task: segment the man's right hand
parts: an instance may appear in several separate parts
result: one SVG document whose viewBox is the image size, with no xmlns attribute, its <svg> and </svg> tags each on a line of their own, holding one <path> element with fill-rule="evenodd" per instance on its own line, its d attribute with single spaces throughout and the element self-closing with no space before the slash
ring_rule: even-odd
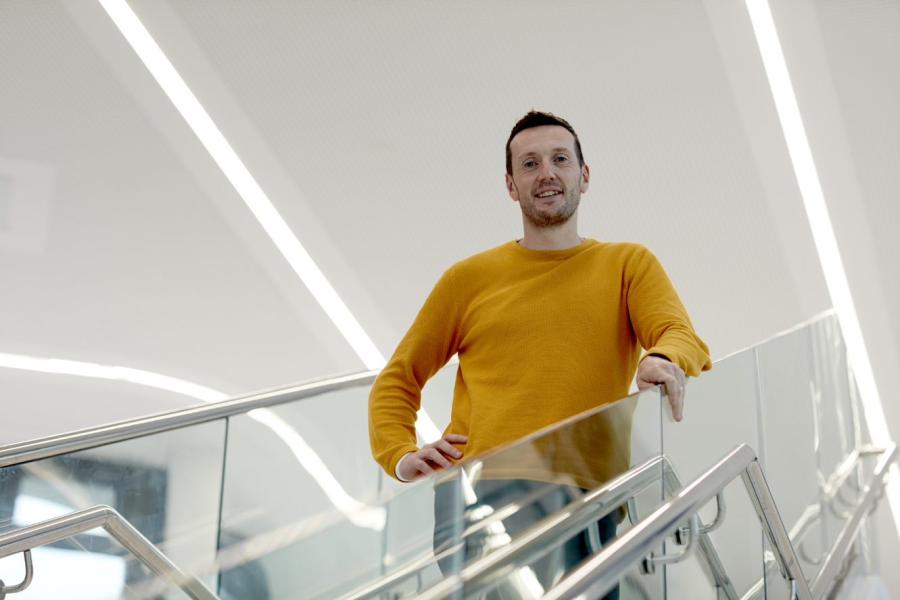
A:
<svg viewBox="0 0 900 600">
<path fill-rule="evenodd" d="M 402 481 L 410 481 L 446 468 L 450 468 L 454 464 L 447 458 L 460 459 L 463 453 L 451 444 L 466 444 L 468 437 L 458 434 L 447 434 L 441 439 L 426 445 L 418 451 L 409 453 L 403 456 L 398 464 L 397 474 Z"/>
</svg>

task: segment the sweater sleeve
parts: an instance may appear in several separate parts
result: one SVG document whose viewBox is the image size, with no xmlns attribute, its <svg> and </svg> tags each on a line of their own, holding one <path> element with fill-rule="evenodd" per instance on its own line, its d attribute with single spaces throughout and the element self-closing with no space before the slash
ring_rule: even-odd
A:
<svg viewBox="0 0 900 600">
<path fill-rule="evenodd" d="M 646 354 L 658 354 L 664 356 L 682 368 L 688 376 L 696 376 L 712 367 L 708 347 L 694 330 L 689 317 L 673 286 L 656 257 L 644 247 L 640 247 L 635 255 L 630 258 L 627 270 L 627 297 L 628 309 L 633 328 L 642 347 L 646 349 Z"/>
<path fill-rule="evenodd" d="M 417 413 L 421 403 L 421 391 L 428 379 L 447 363 L 458 350 L 460 315 L 457 289 L 454 284 L 452 267 L 440 279 L 428 297 L 409 330 L 384 368 L 375 380 L 369 395 L 369 432 L 371 449 L 375 459 L 389 475 L 396 477 L 396 465 L 404 455 L 417 450 L 415 425 Z"/>
</svg>

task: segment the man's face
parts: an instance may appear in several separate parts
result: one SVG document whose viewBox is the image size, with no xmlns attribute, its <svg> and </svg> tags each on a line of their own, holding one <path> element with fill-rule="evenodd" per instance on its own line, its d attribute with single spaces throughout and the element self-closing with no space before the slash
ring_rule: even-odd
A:
<svg viewBox="0 0 900 600">
<path fill-rule="evenodd" d="M 510 146 L 512 161 L 512 175 L 506 174 L 507 189 L 513 200 L 519 202 L 524 217 L 535 226 L 541 228 L 557 226 L 567 222 L 577 210 L 581 194 L 588 190 L 589 170 L 587 165 L 579 165 L 573 135 L 562 126 L 548 125 L 523 130 L 512 139 Z"/>
</svg>

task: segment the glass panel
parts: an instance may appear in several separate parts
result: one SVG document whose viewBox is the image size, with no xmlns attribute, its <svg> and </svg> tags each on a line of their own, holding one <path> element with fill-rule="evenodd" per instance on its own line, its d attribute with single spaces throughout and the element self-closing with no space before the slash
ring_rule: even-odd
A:
<svg viewBox="0 0 900 600">
<path fill-rule="evenodd" d="M 744 351 L 717 363 L 714 369 L 687 386 L 684 419 L 680 422 L 673 422 L 667 407 L 663 423 L 663 451 L 671 461 L 682 484 L 691 482 L 743 442 L 758 450 L 756 368 L 753 351 Z M 742 483 L 732 483 L 723 491 L 727 508 L 727 517 L 718 529 L 708 534 L 738 594 L 742 595 L 762 578 L 762 543 L 757 515 Z M 668 592 L 673 597 L 692 597 L 693 583 L 688 575 L 678 573 L 691 567 L 682 563 L 668 566 Z M 710 524 L 715 517 L 715 502 L 711 502 L 701 513 L 703 523 Z"/>
<path fill-rule="evenodd" d="M 414 595 L 434 586 L 467 564 L 516 540 L 529 529 L 618 474 L 659 454 L 659 395 L 655 390 L 615 403 L 532 436 L 436 476 L 403 486 L 398 493 L 354 512 L 293 510 L 294 522 L 283 512 L 282 534 L 269 547 L 263 542 L 257 562 L 264 574 L 269 598 L 290 598 L 301 588 L 309 598 L 329 598 L 354 591 L 359 592 L 385 576 L 392 577 L 383 592 Z M 591 534 L 577 528 L 565 536 L 557 536 L 517 563 L 525 580 L 546 587 L 616 534 L 617 523 L 626 516 L 623 498 L 603 509 L 581 514 Z M 661 503 L 661 469 L 654 462 L 636 505 L 642 516 Z M 661 591 L 661 570 L 631 587 Z M 226 501 L 225 526 L 243 514 Z M 237 456 L 237 445 L 230 445 L 226 481 L 232 476 L 232 458 Z M 341 564 L 334 564 L 333 555 L 342 555 Z M 592 525 L 605 516 L 600 528 Z M 253 514 L 248 518 L 260 522 Z"/>
<path fill-rule="evenodd" d="M 795 546 L 802 570 L 808 581 L 813 580 L 826 549 L 822 535 L 821 516 L 820 478 L 816 450 L 818 443 L 815 414 L 817 389 L 810 327 L 806 326 L 762 344 L 756 349 L 759 366 L 762 426 L 765 433 L 765 447 L 763 451 L 762 466 L 781 516 Z M 771 563 L 767 575 L 767 585 L 773 598 L 773 584 L 780 593 L 785 584 L 774 562 L 774 554 L 767 552 L 767 564 Z"/>
<path fill-rule="evenodd" d="M 811 324 L 761 345 L 757 350 L 760 368 L 763 423 L 766 441 L 764 469 L 784 522 L 790 533 L 803 571 L 808 581 L 813 580 L 859 498 L 859 492 L 870 479 L 875 462 L 865 457 L 857 467 L 848 470 L 854 460 L 853 451 L 868 440 L 868 432 L 862 420 L 858 391 L 848 365 L 845 346 L 835 315 L 829 315 Z M 767 552 L 766 586 L 769 597 L 780 597 L 788 588 L 774 563 L 774 554 Z"/>
<path fill-rule="evenodd" d="M 507 568 L 500 568 L 480 580 L 466 584 L 463 591 L 466 596 L 493 591 L 502 596 L 537 597 L 620 533 L 630 528 L 625 499 L 611 503 L 608 491 L 597 498 L 598 504 L 585 506 L 581 500 L 629 469 L 659 456 L 660 405 L 658 392 L 654 390 L 607 406 L 587 416 L 581 416 L 474 461 L 455 480 L 457 509 L 436 510 L 437 528 L 445 531 L 448 544 L 462 544 L 465 549 L 444 570 L 454 572 L 540 528 L 540 524 L 568 506 L 583 518 L 587 528 L 575 527 L 555 535 L 551 540 L 533 544 Z M 662 469 L 660 464 L 653 467 L 645 485 L 637 489 L 632 508 L 635 522 L 660 505 L 662 498 Z M 657 594 L 662 591 L 660 570 L 653 574 L 629 579 L 628 589 Z M 438 485 L 436 505 L 440 500 L 441 490 Z M 479 530 L 467 536 L 465 531 Z"/>
<path fill-rule="evenodd" d="M 315 598 L 319 584 L 326 586 L 363 573 L 367 579 L 379 573 L 384 542 L 385 509 L 375 503 L 384 480 L 370 457 L 366 404 L 369 386 L 334 391 L 293 403 L 257 410 L 229 419 L 229 439 L 225 469 L 220 548 L 226 564 L 220 584 L 223 596 L 240 597 L 293 597 L 300 588 Z M 253 590 L 242 587 L 248 584 L 244 573 L 252 571 Z M 307 544 L 292 545 L 301 536 Z M 322 528 L 337 523 L 329 532 Z M 341 555 L 340 564 L 332 558 Z M 229 595 L 229 590 L 242 590 Z"/>
<path fill-rule="evenodd" d="M 858 445 L 858 428 L 853 418 L 859 413 L 853 403 L 857 395 L 851 391 L 852 380 L 849 373 L 846 349 L 836 316 L 831 315 L 812 324 L 810 331 L 811 337 L 815 387 L 814 402 L 818 436 L 817 455 L 822 501 L 822 513 L 821 526 L 825 548 L 830 549 L 836 540 L 852 508 L 855 496 L 845 483 L 839 491 L 835 488 L 841 470 L 850 455 Z"/>
<path fill-rule="evenodd" d="M 848 367 L 846 349 L 836 316 L 831 315 L 812 324 L 810 328 L 814 371 L 815 395 L 818 422 L 819 442 L 818 451 L 820 468 L 826 479 L 856 446 L 855 429 L 853 418 L 855 413 L 850 388 L 851 380 Z"/>
<path fill-rule="evenodd" d="M 225 440 L 225 421 L 218 421 L 16 466 L 0 469 L 0 511 L 6 517 L 1 529 L 7 530 L 32 524 L 100 504 L 106 504 L 115 509 L 182 570 L 203 577 L 208 585 L 215 583 L 210 576 L 215 560 L 219 502 Z M 149 576 L 103 530 L 95 530 L 35 552 L 36 576 L 55 580 L 40 585 L 59 585 L 67 591 L 42 597 L 48 598 L 73 597 L 67 592 L 82 580 L 96 580 L 103 590 L 120 590 L 145 582 Z M 105 577 L 86 576 L 78 570 L 81 564 L 91 572 L 106 573 Z M 7 557 L 5 564 L 21 562 L 21 557 Z M 8 583 L 16 579 L 0 575 Z"/>
</svg>

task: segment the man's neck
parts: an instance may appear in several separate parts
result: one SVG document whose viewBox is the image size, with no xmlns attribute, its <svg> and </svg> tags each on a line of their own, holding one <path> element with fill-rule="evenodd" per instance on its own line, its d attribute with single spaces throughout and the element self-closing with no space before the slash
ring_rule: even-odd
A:
<svg viewBox="0 0 900 600">
<path fill-rule="evenodd" d="M 578 233 L 574 217 L 568 221 L 556 227 L 549 227 L 539 228 L 526 221 L 524 225 L 524 236 L 518 243 L 525 248 L 532 250 L 544 251 L 549 250 L 562 250 L 572 248 L 579 245 L 583 240 Z"/>
</svg>

